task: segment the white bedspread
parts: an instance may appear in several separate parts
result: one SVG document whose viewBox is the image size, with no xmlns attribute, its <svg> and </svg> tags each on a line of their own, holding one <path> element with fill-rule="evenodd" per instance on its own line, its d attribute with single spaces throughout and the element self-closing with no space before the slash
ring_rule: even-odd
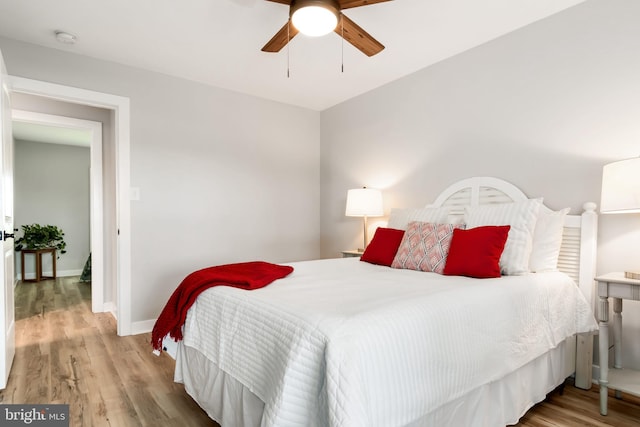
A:
<svg viewBox="0 0 640 427">
<path fill-rule="evenodd" d="M 595 331 L 598 327 L 589 306 L 572 280 L 562 273 L 547 273 L 482 280 L 387 268 L 364 263 L 354 258 L 293 263 L 295 270 L 289 277 L 277 281 L 265 288 L 249 292 L 229 287 L 217 287 L 205 291 L 190 310 L 185 327 L 184 344 L 196 349 L 255 393 L 265 404 L 262 426 L 337 426 L 388 427 L 407 425 L 440 406 L 483 384 L 499 379 L 544 353 L 575 333 Z"/>
</svg>

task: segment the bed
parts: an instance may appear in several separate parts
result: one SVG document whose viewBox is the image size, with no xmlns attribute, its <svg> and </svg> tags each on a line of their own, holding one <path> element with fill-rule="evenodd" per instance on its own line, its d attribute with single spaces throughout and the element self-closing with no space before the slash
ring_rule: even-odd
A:
<svg viewBox="0 0 640 427">
<path fill-rule="evenodd" d="M 188 312 L 182 340 L 177 346 L 175 381 L 184 383 L 186 392 L 215 420 L 224 427 L 347 426 L 502 426 L 516 423 L 527 410 L 573 374 L 577 387 L 590 388 L 592 335 L 596 328 L 592 300 L 597 219 L 594 204 L 586 203 L 582 215 L 560 215 L 562 236 L 555 270 L 482 279 L 376 265 L 354 258 L 332 259 L 290 263 L 295 268 L 290 276 L 251 292 L 228 287 L 214 287 L 202 293 Z M 428 208 L 430 212 L 446 212 L 446 222 L 461 223 L 476 207 L 513 206 L 533 201 L 513 185 L 495 178 L 477 177 L 455 183 L 440 194 Z M 535 216 L 555 213 L 541 204 Z"/>
</svg>

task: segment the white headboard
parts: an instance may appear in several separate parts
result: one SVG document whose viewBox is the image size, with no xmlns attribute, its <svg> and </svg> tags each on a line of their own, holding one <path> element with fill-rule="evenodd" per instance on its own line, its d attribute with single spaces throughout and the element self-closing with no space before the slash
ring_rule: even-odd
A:
<svg viewBox="0 0 640 427">
<path fill-rule="evenodd" d="M 569 275 L 577 283 L 587 300 L 593 305 L 593 294 L 596 260 L 597 232 L 597 216 L 595 203 L 587 203 L 583 205 L 584 212 L 580 215 L 566 215 L 562 244 L 558 264 L 559 270 Z M 490 177 L 473 177 L 456 182 L 443 191 L 430 206 L 445 206 L 450 208 L 450 215 L 457 216 L 464 215 L 464 206 L 473 206 L 489 204 L 500 204 L 529 199 L 519 188 L 501 179 Z M 544 209 L 551 210 L 547 207 L 543 206 Z"/>
</svg>

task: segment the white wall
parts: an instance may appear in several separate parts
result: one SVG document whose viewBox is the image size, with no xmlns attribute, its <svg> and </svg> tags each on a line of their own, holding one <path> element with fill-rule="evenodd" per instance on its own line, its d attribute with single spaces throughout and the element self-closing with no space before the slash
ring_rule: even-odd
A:
<svg viewBox="0 0 640 427">
<path fill-rule="evenodd" d="M 15 145 L 14 209 L 15 227 L 21 229 L 15 235 L 20 238 L 23 234 L 21 226 L 37 223 L 43 225 L 55 225 L 62 229 L 65 234 L 64 239 L 67 245 L 65 255 L 58 252 L 59 258 L 56 265 L 58 275 L 77 275 L 81 273 L 90 251 L 89 206 L 89 177 L 90 155 L 89 148 L 73 146 L 16 140 Z M 34 268 L 34 256 L 25 256 L 25 275 L 33 278 Z M 50 257 L 43 257 L 43 270 L 47 272 L 51 271 Z M 16 252 L 16 273 L 21 271 L 20 252 Z"/>
<path fill-rule="evenodd" d="M 186 275 L 196 269 L 216 264 L 257 259 L 279 262 L 317 258 L 319 254 L 319 113 L 130 67 L 0 38 L 0 45 L 9 74 L 129 97 L 131 104 L 131 185 L 140 188 L 141 198 L 131 204 L 132 250 L 132 321 L 142 323 L 156 318 L 170 294 Z"/>
<path fill-rule="evenodd" d="M 361 221 L 343 216 L 347 189 L 364 185 L 383 189 L 385 208 L 423 206 L 451 183 L 469 176 L 496 176 L 512 182 L 531 196 L 544 196 L 547 205 L 556 209 L 569 207 L 577 214 L 585 201 L 599 202 L 602 166 L 611 161 L 639 156 L 640 151 L 640 3 L 634 0 L 591 0 L 325 111 L 321 118 L 322 146 L 321 163 L 322 257 L 336 257 L 341 250 L 356 248 L 362 238 Z M 640 266 L 640 215 L 601 216 L 599 223 L 598 274 Z M 624 363 L 640 369 L 640 303 L 624 302 Z"/>
</svg>

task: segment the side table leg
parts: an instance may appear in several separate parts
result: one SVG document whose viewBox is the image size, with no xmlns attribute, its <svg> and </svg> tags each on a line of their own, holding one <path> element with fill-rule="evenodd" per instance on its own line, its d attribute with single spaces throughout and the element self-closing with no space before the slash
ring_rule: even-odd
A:
<svg viewBox="0 0 640 427">
<path fill-rule="evenodd" d="M 36 265 L 35 269 L 36 271 L 36 282 L 40 282 L 42 278 L 42 255 L 40 252 L 36 252 L 35 256 L 36 260 L 35 259 Z"/>
<path fill-rule="evenodd" d="M 614 346 L 614 368 L 622 369 L 622 314 L 623 304 L 622 299 L 618 298 L 613 298 L 613 324 Z"/>
<path fill-rule="evenodd" d="M 599 383 L 600 385 L 600 411 L 601 415 L 607 415 L 608 382 L 609 342 L 608 317 L 608 297 L 600 297 L 600 301 L 598 313 L 599 323 L 599 353 L 600 375 Z"/>
<path fill-rule="evenodd" d="M 21 271 L 22 281 L 25 282 L 26 282 L 25 269 L 25 256 L 24 251 L 21 251 L 20 257 L 21 259 Z"/>
<path fill-rule="evenodd" d="M 56 266 L 57 256 L 55 248 L 52 252 L 52 276 L 54 280 L 57 278 Z"/>
<path fill-rule="evenodd" d="M 613 298 L 613 324 L 614 346 L 614 362 L 613 367 L 617 369 L 622 369 L 622 320 L 623 300 L 619 298 Z M 622 395 L 620 391 L 616 389 L 615 394 L 615 398 L 621 399 Z"/>
</svg>

